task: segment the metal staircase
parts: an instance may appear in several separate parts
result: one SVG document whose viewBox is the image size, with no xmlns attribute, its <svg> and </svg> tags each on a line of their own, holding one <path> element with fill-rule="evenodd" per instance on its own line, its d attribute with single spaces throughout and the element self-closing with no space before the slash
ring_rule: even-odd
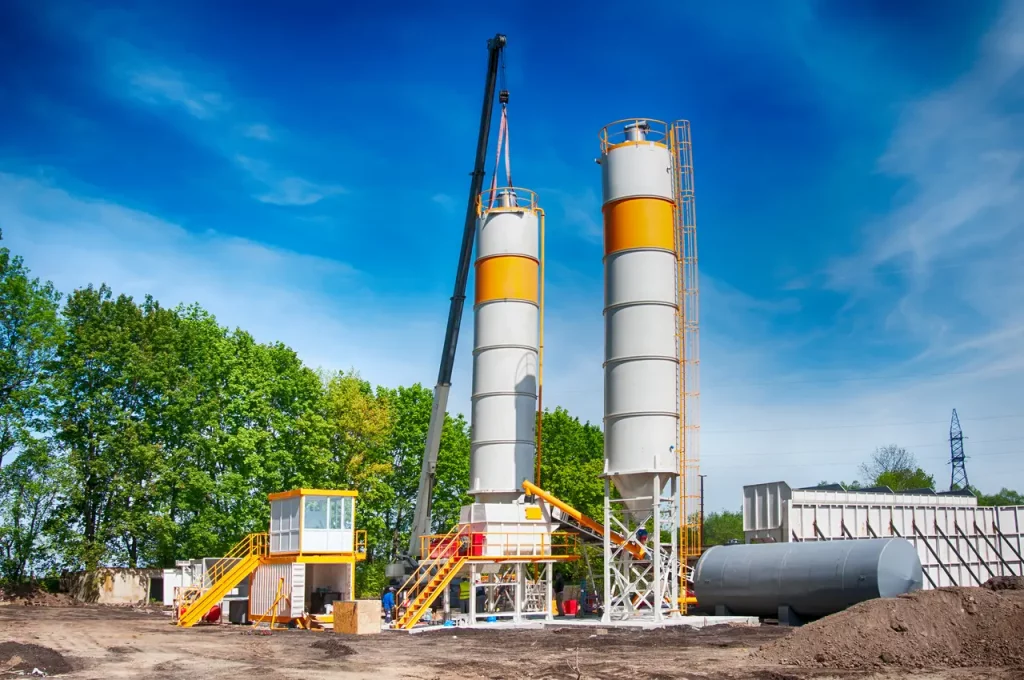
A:
<svg viewBox="0 0 1024 680">
<path fill-rule="evenodd" d="M 395 623 L 395 628 L 409 630 L 416 624 L 431 605 L 450 583 L 466 561 L 465 555 L 460 553 L 460 547 L 468 538 L 469 525 L 459 525 L 442 538 L 431 545 L 425 559 L 420 564 L 418 568 L 402 587 L 400 593 L 409 605 Z"/>
<path fill-rule="evenodd" d="M 205 615 L 245 578 L 250 575 L 268 554 L 269 538 L 267 533 L 254 533 L 247 536 L 237 543 L 227 555 L 216 562 L 207 570 L 202 586 L 191 586 L 182 593 L 178 611 L 177 625 L 181 627 L 190 627 L 201 621 Z"/>
</svg>

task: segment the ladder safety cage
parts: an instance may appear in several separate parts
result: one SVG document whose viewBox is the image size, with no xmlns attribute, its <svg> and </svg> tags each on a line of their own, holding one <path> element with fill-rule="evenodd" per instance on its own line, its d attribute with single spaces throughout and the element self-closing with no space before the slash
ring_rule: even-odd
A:
<svg viewBox="0 0 1024 680">
<path fill-rule="evenodd" d="M 669 142 L 672 161 L 674 204 L 673 214 L 675 239 L 677 300 L 677 323 L 676 336 L 678 363 L 678 387 L 679 429 L 677 437 L 679 476 L 678 506 L 680 534 L 678 543 L 681 581 L 680 592 L 687 593 L 688 560 L 701 556 L 702 548 L 702 519 L 700 515 L 699 442 L 699 288 L 692 141 L 689 121 L 681 120 L 671 123 Z M 685 614 L 687 605 L 685 595 L 679 609 Z"/>
</svg>

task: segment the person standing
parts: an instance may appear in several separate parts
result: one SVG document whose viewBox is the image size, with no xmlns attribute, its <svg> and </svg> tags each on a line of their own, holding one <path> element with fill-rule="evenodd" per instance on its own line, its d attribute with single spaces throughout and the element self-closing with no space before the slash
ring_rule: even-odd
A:
<svg viewBox="0 0 1024 680">
<path fill-rule="evenodd" d="M 564 614 L 563 607 L 563 601 L 564 581 L 563 577 L 560 573 L 556 573 L 553 588 L 555 596 L 558 616 L 562 616 Z"/>
<path fill-rule="evenodd" d="M 392 616 L 395 605 L 395 593 L 394 595 L 395 588 L 392 586 L 389 587 L 382 597 L 382 605 L 385 617 L 385 623 L 390 624 L 392 621 Z"/>
</svg>

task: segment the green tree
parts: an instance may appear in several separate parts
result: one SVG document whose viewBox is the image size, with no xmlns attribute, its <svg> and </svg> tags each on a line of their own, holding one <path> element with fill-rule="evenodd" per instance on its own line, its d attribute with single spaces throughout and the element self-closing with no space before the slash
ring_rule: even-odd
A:
<svg viewBox="0 0 1024 680">
<path fill-rule="evenodd" d="M 59 495 L 66 482 L 62 461 L 51 455 L 46 440 L 33 439 L 7 467 L 0 471 L 0 495 L 3 499 L 0 509 L 0 579 L 7 582 L 18 583 L 32 577 L 37 570 L 49 567 L 53 555 L 53 544 L 46 539 L 45 531 L 56 509 Z"/>
<path fill-rule="evenodd" d="M 589 516 L 598 519 L 603 516 L 604 486 L 600 476 L 603 472 L 603 434 L 599 427 L 589 423 L 582 423 L 561 407 L 556 407 L 554 411 L 544 411 L 542 423 L 541 462 L 541 478 L 539 486 Z"/>
<path fill-rule="evenodd" d="M 903 447 L 892 444 L 877 449 L 869 460 L 860 467 L 865 484 L 869 486 L 887 486 L 895 491 L 902 491 L 919 488 L 934 488 L 934 478 L 919 467 L 913 454 Z"/>
<path fill-rule="evenodd" d="M 386 447 L 392 464 L 389 485 L 393 494 L 388 505 L 384 510 L 387 539 L 386 560 L 393 561 L 406 550 L 414 514 L 426 437 L 432 404 L 432 392 L 418 383 L 411 386 L 382 391 L 384 396 L 390 403 L 393 411 L 393 424 Z"/>
<path fill-rule="evenodd" d="M 160 502 L 161 479 L 166 469 L 159 429 L 169 379 L 168 366 L 173 365 L 174 314 L 148 297 L 141 306 L 124 294 L 115 299 L 109 287 L 89 287 L 77 290 L 69 297 L 63 311 L 64 329 L 54 365 L 54 402 L 50 427 L 60 455 L 68 462 L 69 485 L 62 497 L 64 545 L 69 563 L 95 567 L 101 562 L 138 566 L 149 561 L 157 541 L 152 520 Z"/>
<path fill-rule="evenodd" d="M 54 433 L 70 468 L 71 479 L 64 498 L 66 515 L 64 543 L 71 561 L 92 569 L 109 558 L 114 539 L 126 539 L 129 552 L 127 562 L 133 566 L 138 562 L 137 548 L 140 535 L 128 528 L 133 522 L 131 507 L 155 458 L 155 451 L 146 449 L 149 443 L 145 413 L 147 401 L 146 389 L 139 382 L 141 311 L 129 296 L 121 296 L 114 301 L 109 287 L 90 287 L 73 292 L 63 310 L 66 332 L 59 347 L 55 384 Z"/>
<path fill-rule="evenodd" d="M 357 525 L 367 531 L 369 561 L 375 561 L 388 551 L 387 516 L 394 495 L 387 482 L 392 469 L 387 450 L 387 444 L 393 425 L 392 406 L 385 392 L 376 393 L 369 383 L 352 371 L 345 373 L 321 373 L 322 394 L 315 416 L 303 418 L 303 425 L 309 432 L 300 463 L 302 482 L 316 487 L 356 489 L 360 494 L 357 509 Z"/>
<path fill-rule="evenodd" d="M 449 414 L 445 418 L 438 457 L 435 486 L 432 509 L 432 527 L 435 532 L 448 532 L 458 521 L 461 507 L 473 501 L 468 494 L 470 470 L 470 425 L 461 413 L 453 417 Z"/>
<path fill-rule="evenodd" d="M 22 258 L 14 255 L 5 247 L 0 249 L 0 467 L 38 432 L 43 429 L 50 368 L 60 333 L 58 310 L 61 296 L 49 282 L 44 283 L 30 277 L 30 270 L 24 266 Z"/>
<path fill-rule="evenodd" d="M 1004 487 L 998 493 L 990 495 L 986 495 L 972 487 L 968 489 L 977 496 L 979 506 L 1005 506 L 1024 505 L 1024 496 L 1017 492 Z"/>
<path fill-rule="evenodd" d="M 881 473 L 872 484 L 876 486 L 885 486 L 895 491 L 907 491 L 917 489 L 935 489 L 934 477 L 926 473 L 923 469 L 917 467 L 913 469 L 894 470 Z"/>
<path fill-rule="evenodd" d="M 265 531 L 269 521 L 268 493 L 291 488 L 331 484 L 342 466 L 328 455 L 333 433 L 328 429 L 329 407 L 321 378 L 301 363 L 294 351 L 281 344 L 260 344 L 241 329 L 230 333 L 216 325 L 215 319 L 195 307 L 186 313 L 179 340 L 179 352 L 186 357 L 193 378 L 171 393 L 176 434 L 168 442 L 175 465 L 167 484 L 174 489 L 172 509 L 177 530 L 165 526 L 179 557 L 220 555 L 248 532 Z"/>
<path fill-rule="evenodd" d="M 724 510 L 720 512 L 712 512 L 705 515 L 703 541 L 705 546 L 724 545 L 730 540 L 744 541 L 743 523 L 742 512 Z"/>
<path fill-rule="evenodd" d="M 861 482 L 855 480 L 850 481 L 852 482 L 837 482 L 847 490 L 857 490 L 863 488 Z M 827 486 L 837 483 L 825 480 L 818 482 L 818 486 Z"/>
</svg>

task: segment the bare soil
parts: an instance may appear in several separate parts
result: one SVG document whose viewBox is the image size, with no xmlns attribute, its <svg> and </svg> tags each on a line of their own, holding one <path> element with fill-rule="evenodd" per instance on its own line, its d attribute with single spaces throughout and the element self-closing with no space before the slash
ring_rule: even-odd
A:
<svg viewBox="0 0 1024 680">
<path fill-rule="evenodd" d="M 0 603 L 24 606 L 77 606 L 81 604 L 65 593 L 51 593 L 44 590 L 35 584 L 25 584 L 13 587 L 8 586 L 0 587 Z"/>
<path fill-rule="evenodd" d="M 9 641 L 0 643 L 0 672 L 7 673 L 31 673 L 40 671 L 48 675 L 58 675 L 71 671 L 72 667 L 60 653 L 52 649 L 36 644 Z"/>
<path fill-rule="evenodd" d="M 440 680 L 462 680 L 471 678 L 588 680 L 650 678 L 704 680 L 893 680 L 907 676 L 904 670 L 893 666 L 847 669 L 788 665 L 754 655 L 761 646 L 781 643 L 794 634 L 790 629 L 767 625 L 758 628 L 714 626 L 701 630 L 674 628 L 653 631 L 584 627 L 571 627 L 525 630 L 444 629 L 415 635 L 396 632 L 357 636 L 290 630 L 261 635 L 241 626 L 205 626 L 179 630 L 163 612 L 89 605 L 76 607 L 36 607 L 0 606 L 0 641 L 21 645 L 9 660 L 30 648 L 36 659 L 52 658 L 49 674 L 67 678 L 144 678 L 148 679 L 274 677 L 286 679 L 349 678 Z M 914 671 L 914 680 L 964 680 L 980 678 L 1020 678 L 1014 669 L 982 663 L 975 667 L 954 669 L 936 667 Z M 0 677 L 14 668 L 0 663 Z M 58 658 L 68 665 L 66 671 L 58 670 Z"/>
<path fill-rule="evenodd" d="M 918 592 L 896 598 L 868 601 L 798 629 L 791 636 L 765 646 L 755 657 L 782 664 L 851 669 L 876 669 L 895 666 L 906 670 L 940 667 L 970 667 L 983 666 L 1013 669 L 1016 677 L 1024 677 L 1024 590 L 1016 590 L 1001 581 L 983 588 L 945 588 Z"/>
</svg>

